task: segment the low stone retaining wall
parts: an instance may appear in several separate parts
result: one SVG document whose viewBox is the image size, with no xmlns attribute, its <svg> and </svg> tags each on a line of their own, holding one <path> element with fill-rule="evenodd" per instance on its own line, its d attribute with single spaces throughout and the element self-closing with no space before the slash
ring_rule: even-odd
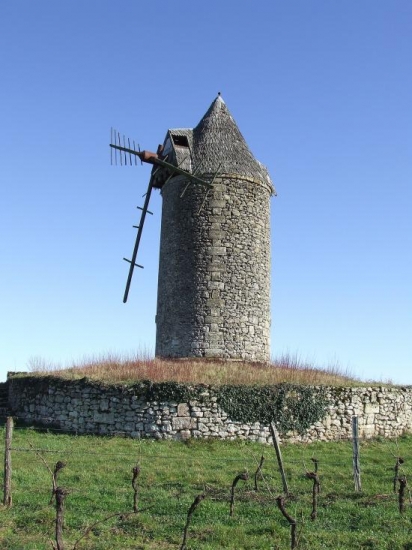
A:
<svg viewBox="0 0 412 550">
<path fill-rule="evenodd" d="M 71 381 L 53 377 L 14 376 L 10 372 L 8 381 L 9 389 L 9 405 L 11 413 L 24 422 L 81 434 L 95 434 L 108 435 L 123 434 L 135 438 L 177 439 L 200 438 L 242 439 L 267 443 L 271 442 L 268 426 L 258 422 L 246 423 L 232 420 L 219 405 L 218 389 L 210 386 L 197 387 L 197 399 L 181 402 L 168 397 L 167 385 L 157 384 L 150 385 L 152 395 L 159 395 L 158 399 L 148 400 L 148 383 L 137 384 L 131 387 L 97 384 L 85 379 Z M 291 432 L 284 436 L 282 440 L 297 441 L 334 440 L 351 437 L 351 417 L 358 415 L 360 436 L 368 438 L 380 435 L 391 438 L 407 433 L 412 433 L 412 387 L 368 387 L 338 388 L 314 388 L 314 392 L 322 390 L 328 403 L 324 418 L 316 422 L 302 435 Z"/>
</svg>

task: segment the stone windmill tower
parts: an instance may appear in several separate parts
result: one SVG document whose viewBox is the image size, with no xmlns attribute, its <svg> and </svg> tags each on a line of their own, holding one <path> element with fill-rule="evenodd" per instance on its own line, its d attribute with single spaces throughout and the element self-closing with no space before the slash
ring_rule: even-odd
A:
<svg viewBox="0 0 412 550">
<path fill-rule="evenodd" d="M 148 192 L 153 187 L 161 189 L 163 201 L 156 322 L 156 357 L 209 357 L 239 360 L 268 361 L 270 357 L 270 199 L 275 190 L 265 167 L 254 158 L 220 94 L 194 129 L 170 129 L 157 153 L 137 152 L 119 144 L 111 147 L 136 154 L 143 160 L 154 164 Z M 136 257 L 135 252 L 130 264 L 132 272 Z M 145 205 L 140 226 L 144 223 Z"/>
<path fill-rule="evenodd" d="M 162 188 L 163 201 L 157 310 L 156 355 L 176 357 L 214 357 L 268 361 L 270 354 L 270 197 L 275 191 L 266 169 L 254 158 L 227 107 L 219 94 L 195 129 L 172 129 L 168 131 L 164 144 L 163 154 L 171 153 L 173 160 L 191 172 L 195 166 L 200 177 L 211 178 L 217 173 L 212 188 L 205 197 L 205 190 L 200 186 L 190 185 L 181 199 L 187 180 L 177 173 Z"/>
</svg>

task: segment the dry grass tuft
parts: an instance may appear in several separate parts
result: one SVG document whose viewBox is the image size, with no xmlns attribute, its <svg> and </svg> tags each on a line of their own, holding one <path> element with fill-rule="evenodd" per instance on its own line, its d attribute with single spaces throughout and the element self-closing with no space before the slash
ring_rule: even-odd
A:
<svg viewBox="0 0 412 550">
<path fill-rule="evenodd" d="M 122 356 L 114 354 L 106 354 L 105 356 L 83 360 L 79 363 L 66 368 L 47 366 L 44 361 L 40 362 L 41 368 L 37 368 L 40 361 L 35 361 L 30 370 L 39 375 L 50 374 L 69 379 L 78 379 L 83 377 L 109 383 L 135 383 L 142 380 L 150 380 L 154 382 L 174 381 L 182 383 L 222 385 L 226 384 L 245 385 L 265 385 L 277 384 L 286 382 L 298 384 L 313 385 L 359 385 L 360 381 L 349 374 L 344 372 L 336 365 L 323 368 L 316 368 L 307 362 L 301 361 L 297 356 L 284 355 L 268 364 L 219 360 L 191 359 L 166 359 L 152 358 L 139 354 L 132 356 Z"/>
</svg>

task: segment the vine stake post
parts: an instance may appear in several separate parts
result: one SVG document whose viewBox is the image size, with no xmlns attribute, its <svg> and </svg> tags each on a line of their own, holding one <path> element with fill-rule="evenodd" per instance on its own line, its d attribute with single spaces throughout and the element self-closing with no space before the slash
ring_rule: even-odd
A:
<svg viewBox="0 0 412 550">
<path fill-rule="evenodd" d="M 358 492 L 362 490 L 361 484 L 360 469 L 359 445 L 358 426 L 358 417 L 353 415 L 352 420 L 352 428 L 353 450 L 353 473 L 354 477 L 355 491 Z"/>
<path fill-rule="evenodd" d="M 12 505 L 11 478 L 12 478 L 12 465 L 11 450 L 13 430 L 14 423 L 12 417 L 7 417 L 6 423 L 5 442 L 4 469 L 4 488 L 3 505 L 9 507 L 13 506 Z"/>
<path fill-rule="evenodd" d="M 283 466 L 282 458 L 278 433 L 275 425 L 272 421 L 269 426 L 272 438 L 272 439 L 276 454 L 279 468 L 281 474 L 283 487 L 283 492 L 287 495 L 289 495 L 287 482 L 286 477 Z"/>
</svg>

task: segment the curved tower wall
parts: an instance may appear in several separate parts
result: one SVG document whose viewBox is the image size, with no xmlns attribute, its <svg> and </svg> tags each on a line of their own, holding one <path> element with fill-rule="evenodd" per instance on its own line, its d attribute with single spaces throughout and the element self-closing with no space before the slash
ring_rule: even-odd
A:
<svg viewBox="0 0 412 550">
<path fill-rule="evenodd" d="M 181 194 L 187 183 L 181 176 L 170 179 L 162 188 L 163 199 L 157 313 L 156 355 L 163 357 L 208 357 L 268 361 L 270 357 L 270 198 L 273 191 L 272 187 L 252 178 L 233 175 L 222 175 L 216 181 L 199 213 L 206 192 L 205 188 L 192 183 L 182 198 Z"/>
</svg>

